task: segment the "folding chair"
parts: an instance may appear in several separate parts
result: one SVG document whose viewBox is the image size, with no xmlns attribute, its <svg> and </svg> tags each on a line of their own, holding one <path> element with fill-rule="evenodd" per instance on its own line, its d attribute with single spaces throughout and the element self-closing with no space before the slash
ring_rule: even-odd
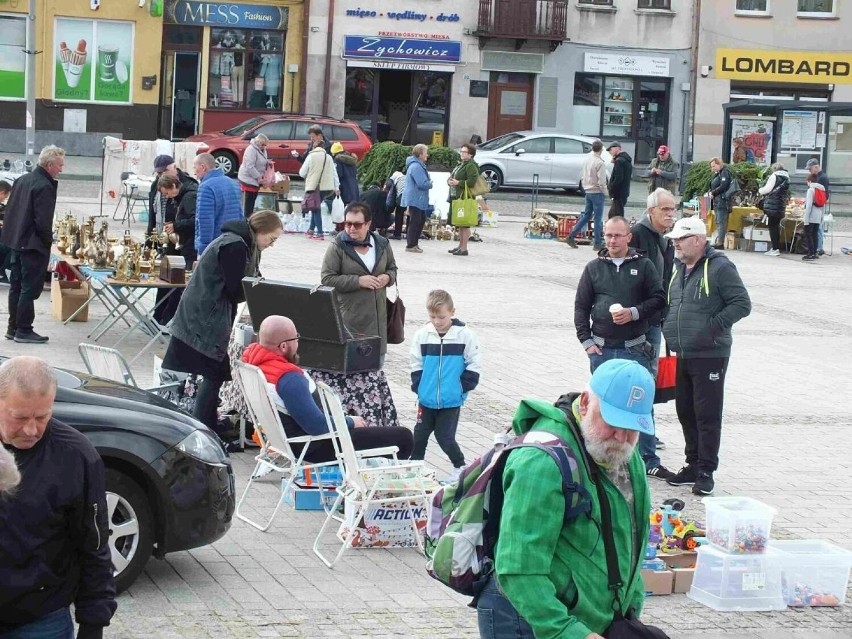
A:
<svg viewBox="0 0 852 639">
<path fill-rule="evenodd" d="M 316 436 L 288 437 L 285 433 L 276 405 L 271 396 L 271 390 L 264 374 L 258 367 L 241 362 L 236 362 L 234 368 L 245 399 L 248 412 L 260 437 L 262 444 L 259 454 L 255 457 L 256 465 L 236 508 L 236 516 L 250 525 L 264 532 L 269 529 L 285 497 L 291 489 L 295 480 L 300 474 L 318 468 L 338 465 L 338 460 L 316 463 L 305 461 L 305 456 L 309 449 L 311 443 L 326 440 L 334 440 L 334 432 Z M 260 470 L 279 472 L 282 476 L 281 488 L 275 508 L 266 523 L 258 523 L 240 513 L 243 503 L 254 481 L 261 476 Z M 291 445 L 291 444 L 304 444 L 300 454 L 296 456 Z"/>
<path fill-rule="evenodd" d="M 117 216 L 123 199 L 125 203 L 125 207 L 120 222 L 125 222 L 136 221 L 133 211 L 137 203 L 142 203 L 144 210 L 147 206 L 149 199 L 149 194 L 139 189 L 138 185 L 134 184 L 128 184 L 127 180 L 135 174 L 128 172 L 122 172 L 121 177 L 122 192 L 115 209 L 112 217 L 113 221 L 118 220 Z"/>
<path fill-rule="evenodd" d="M 351 526 L 336 557 L 331 561 L 324 556 L 319 548 L 322 537 L 345 499 L 358 509 L 351 521 L 359 522 L 372 507 L 400 503 L 406 506 L 414 537 L 419 549 L 424 550 L 411 501 L 419 501 L 428 509 L 428 501 L 423 474 L 424 465 L 422 461 L 400 461 L 395 458 L 397 447 L 390 447 L 356 451 L 350 436 L 341 402 L 333 390 L 324 383 L 316 382 L 324 413 L 330 421 L 329 426 L 334 429 L 340 449 L 339 460 L 343 470 L 343 483 L 337 490 L 337 497 L 316 537 L 313 551 L 331 569 L 351 545 L 357 526 Z M 368 466 L 365 462 L 366 458 L 389 454 L 394 456 L 388 465 Z"/>
<path fill-rule="evenodd" d="M 88 373 L 94 376 L 139 388 L 126 361 L 117 349 L 91 344 L 82 343 L 77 347 Z M 168 394 L 177 391 L 184 381 L 170 383 L 142 389 L 168 398 Z"/>
</svg>

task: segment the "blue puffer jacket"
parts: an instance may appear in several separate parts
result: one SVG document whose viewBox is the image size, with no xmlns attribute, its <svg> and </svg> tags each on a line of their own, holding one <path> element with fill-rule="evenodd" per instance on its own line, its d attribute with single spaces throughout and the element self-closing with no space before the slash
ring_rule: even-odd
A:
<svg viewBox="0 0 852 639">
<path fill-rule="evenodd" d="M 410 351 L 412 390 L 418 394 L 418 401 L 422 406 L 434 409 L 461 407 L 467 397 L 467 393 L 475 388 L 479 382 L 480 360 L 480 350 L 478 341 L 474 332 L 459 320 L 453 319 L 449 330 L 441 337 L 431 322 L 423 326 L 415 335 Z"/>
<path fill-rule="evenodd" d="M 221 234 L 222 225 L 227 221 L 243 219 L 243 210 L 239 187 L 237 182 L 225 176 L 221 169 L 213 169 L 202 178 L 198 191 L 195 222 L 195 247 L 199 257 L 210 243 Z"/>
<path fill-rule="evenodd" d="M 409 156 L 406 161 L 406 169 L 405 188 L 403 192 L 401 205 L 404 207 L 412 206 L 425 211 L 429 204 L 429 191 L 433 185 L 427 169 L 423 161 L 414 156 Z"/>
</svg>

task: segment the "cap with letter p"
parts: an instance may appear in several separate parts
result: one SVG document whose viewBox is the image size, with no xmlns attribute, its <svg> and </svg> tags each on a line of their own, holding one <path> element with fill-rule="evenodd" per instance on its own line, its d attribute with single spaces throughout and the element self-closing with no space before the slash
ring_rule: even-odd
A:
<svg viewBox="0 0 852 639">
<path fill-rule="evenodd" d="M 664 236 L 669 239 L 676 240 L 691 236 L 706 236 L 707 232 L 705 223 L 696 216 L 680 218 L 676 223 L 672 231 Z"/>
<path fill-rule="evenodd" d="M 647 369 L 637 362 L 623 359 L 613 359 L 605 362 L 596 369 L 590 380 L 590 388 L 598 398 L 602 418 L 610 426 L 652 435 L 655 431 L 652 413 L 655 391 L 655 381 Z"/>
</svg>

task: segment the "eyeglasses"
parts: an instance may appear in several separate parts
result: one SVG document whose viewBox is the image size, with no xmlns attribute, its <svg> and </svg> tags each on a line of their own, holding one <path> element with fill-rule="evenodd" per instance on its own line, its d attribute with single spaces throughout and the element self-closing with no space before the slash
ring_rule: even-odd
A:
<svg viewBox="0 0 852 639">
<path fill-rule="evenodd" d="M 348 228 L 352 228 L 356 230 L 359 230 L 367 223 L 363 222 L 357 222 L 345 221 L 344 223 L 344 227 Z"/>
<path fill-rule="evenodd" d="M 279 343 L 279 348 L 280 346 L 280 345 L 288 342 L 295 341 L 300 339 L 300 335 L 297 333 L 295 337 L 283 340 Z"/>
<path fill-rule="evenodd" d="M 673 243 L 677 243 L 690 238 L 695 237 L 697 237 L 694 235 L 686 235 L 679 238 L 672 238 Z"/>
<path fill-rule="evenodd" d="M 627 234 L 605 234 L 604 237 L 608 240 L 614 240 L 624 238 L 628 237 L 627 236 Z"/>
<path fill-rule="evenodd" d="M 659 210 L 665 213 L 669 213 L 670 214 L 675 212 L 676 211 L 676 207 L 657 207 L 658 209 Z"/>
</svg>

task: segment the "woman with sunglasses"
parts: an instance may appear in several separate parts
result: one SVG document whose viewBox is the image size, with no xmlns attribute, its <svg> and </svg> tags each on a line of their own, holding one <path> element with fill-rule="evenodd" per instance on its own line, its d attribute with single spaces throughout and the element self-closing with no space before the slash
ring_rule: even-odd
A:
<svg viewBox="0 0 852 639">
<path fill-rule="evenodd" d="M 344 231 L 338 234 L 326 252 L 321 271 L 321 283 L 336 289 L 344 325 L 353 334 L 379 336 L 381 340 L 381 366 L 387 349 L 387 287 L 396 284 L 397 266 L 389 241 L 377 233 L 370 232 L 371 210 L 364 202 L 353 202 L 345 208 Z M 396 413 L 384 373 L 380 370 L 367 373 L 342 374 L 314 372 L 315 378 L 327 383 L 341 394 L 346 408 L 364 417 L 371 426 L 398 426 Z"/>
<path fill-rule="evenodd" d="M 249 219 L 231 220 L 222 225 L 222 234 L 204 250 L 185 290 L 170 328 L 171 338 L 163 363 L 165 369 L 203 376 L 196 398 L 193 416 L 215 432 L 219 432 L 217 416 L 219 392 L 224 382 L 231 380 L 231 368 L 227 350 L 237 305 L 245 299 L 242 284 L 243 277 L 259 275 L 260 252 L 272 246 L 284 230 L 277 212 L 266 210 L 255 212 Z"/>
</svg>

